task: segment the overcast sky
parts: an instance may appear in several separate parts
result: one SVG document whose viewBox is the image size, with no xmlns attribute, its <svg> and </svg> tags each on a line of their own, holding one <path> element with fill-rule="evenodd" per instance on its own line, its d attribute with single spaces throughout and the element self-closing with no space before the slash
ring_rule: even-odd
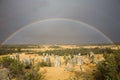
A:
<svg viewBox="0 0 120 80">
<path fill-rule="evenodd" d="M 120 35 L 119 37 L 120 31 L 120 0 L 0 0 L 0 43 L 1 43 L 15 32 L 24 26 L 29 24 L 33 22 L 43 20 L 49 18 L 67 18 L 76 20 L 81 21 L 96 27 L 96 28 L 102 32 L 107 36 L 114 42 L 120 42 Z M 58 29 L 59 28 L 45 26 L 44 27 L 46 27 L 49 33 L 49 28 L 53 28 L 57 30 L 57 29 L 62 31 L 65 33 L 60 35 L 62 35 L 66 34 L 64 31 L 68 30 L 69 28 L 70 30 L 73 28 L 70 25 L 70 22 L 64 22 L 66 23 L 62 23 L 62 27 L 60 28 Z M 33 27 L 29 28 L 29 32 L 24 33 L 27 34 L 28 34 L 32 32 L 35 34 L 34 31 L 35 31 L 39 29 L 38 33 L 40 30 L 41 32 L 43 28 L 39 27 L 35 27 L 37 25 L 34 25 L 35 28 L 34 29 L 36 30 L 32 31 L 33 29 Z M 53 26 L 59 26 L 61 25 L 60 22 L 56 21 L 49 23 L 52 24 L 56 22 L 56 25 Z M 72 33 L 69 35 L 73 35 L 77 37 L 80 35 L 77 35 L 82 33 Z M 77 31 L 75 30 L 78 28 L 72 30 L 72 32 L 81 32 L 81 30 Z M 23 40 L 25 36 L 21 36 L 24 34 L 20 33 L 19 34 Z M 41 39 L 37 37 L 36 37 L 39 43 Z M 73 26 L 78 26 L 78 24 L 73 25 L 71 24 Z M 70 27 L 65 28 L 67 25 L 69 25 Z M 39 33 L 39 35 L 43 36 L 42 33 Z M 61 30 L 61 28 L 64 28 L 66 30 Z M 86 32 L 86 34 L 89 34 L 91 32 Z M 76 42 L 78 40 L 81 40 L 76 38 Z M 57 33 L 53 33 L 51 35 L 55 34 Z M 61 39 L 56 39 L 57 41 Z M 39 26 L 42 26 L 40 23 Z M 68 34 L 71 32 L 69 31 L 67 32 L 69 32 Z M 95 39 L 94 35 L 93 38 L 94 39 Z M 18 40 L 21 41 L 19 38 Z M 36 40 L 34 43 L 37 42 Z M 29 35 L 32 36 L 32 35 L 33 34 Z M 70 37 L 73 38 L 73 36 Z M 48 23 L 47 21 L 46 24 Z M 84 25 L 79 25 L 82 26 Z M 24 32 L 26 31 L 25 29 Z M 45 25 L 45 23 L 43 24 Z M 64 38 L 63 36 L 62 38 Z M 48 37 L 47 39 L 49 39 Z M 89 37 L 88 39 L 90 39 Z M 17 42 L 17 40 L 15 41 Z"/>
</svg>

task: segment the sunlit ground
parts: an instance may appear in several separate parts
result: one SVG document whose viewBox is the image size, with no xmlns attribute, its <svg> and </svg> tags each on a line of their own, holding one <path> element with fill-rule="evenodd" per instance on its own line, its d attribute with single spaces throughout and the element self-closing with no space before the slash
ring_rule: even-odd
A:
<svg viewBox="0 0 120 80">
<path fill-rule="evenodd" d="M 65 71 L 65 65 L 63 56 L 60 56 L 61 62 L 61 66 L 59 67 L 54 67 L 54 56 L 50 56 L 50 58 L 52 66 L 50 67 L 40 67 L 40 72 L 46 73 L 45 74 L 45 79 L 48 80 L 67 80 L 75 78 L 77 76 L 76 72 L 77 73 L 81 74 L 79 76 L 79 80 L 94 80 L 93 73 L 94 75 L 94 71 L 96 71 L 96 64 L 90 63 L 88 59 L 88 57 L 89 56 L 85 55 L 84 54 L 83 59 L 86 63 L 87 64 L 83 64 L 82 67 L 83 71 L 80 71 L 80 69 L 78 65 L 74 65 L 74 71 L 70 72 L 72 71 Z M 20 50 L 29 50 L 33 52 L 34 50 L 34 54 L 28 54 L 24 52 L 20 53 L 20 58 L 21 60 L 28 57 L 28 58 L 31 57 L 29 58 L 34 58 L 35 60 L 34 59 L 35 64 L 41 61 L 42 61 L 42 56 L 41 56 L 37 54 L 36 53 L 36 52 L 40 52 L 40 51 L 42 52 L 48 50 L 52 50 L 67 49 L 83 48 L 107 48 L 116 49 L 120 48 L 120 46 L 111 45 L 97 46 L 98 45 L 87 46 L 71 45 L 54 45 L 50 46 L 52 45 L 40 45 L 36 47 L 37 46 L 33 45 L 28 47 L 32 47 L 30 48 L 23 48 Z M 103 55 L 104 54 L 102 54 L 98 53 L 100 54 L 95 54 L 95 58 L 96 58 L 98 62 L 102 60 L 104 60 Z M 0 57 L 7 56 L 5 55 L 1 55 Z M 54 46 L 60 46 L 56 48 L 52 46 Z M 11 54 L 14 55 L 14 54 L 15 53 Z M 10 55 L 9 53 L 8 55 Z"/>
</svg>

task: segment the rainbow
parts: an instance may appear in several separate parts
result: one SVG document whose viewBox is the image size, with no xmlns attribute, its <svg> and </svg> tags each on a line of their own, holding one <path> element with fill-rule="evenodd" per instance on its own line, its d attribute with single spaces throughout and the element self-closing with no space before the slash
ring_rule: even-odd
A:
<svg viewBox="0 0 120 80">
<path fill-rule="evenodd" d="M 84 25 L 89 28 L 96 31 L 97 32 L 105 38 L 112 44 L 113 44 L 113 41 L 102 32 L 95 27 L 89 24 L 82 21 L 68 18 L 46 18 L 48 19 L 39 20 L 32 22 L 24 26 L 13 33 L 2 42 L 2 44 L 4 44 L 10 39 L 13 37 L 19 32 L 31 26 L 31 25 L 35 25 L 36 24 L 45 22 L 50 21 L 68 21 L 74 23 L 78 23 Z"/>
</svg>

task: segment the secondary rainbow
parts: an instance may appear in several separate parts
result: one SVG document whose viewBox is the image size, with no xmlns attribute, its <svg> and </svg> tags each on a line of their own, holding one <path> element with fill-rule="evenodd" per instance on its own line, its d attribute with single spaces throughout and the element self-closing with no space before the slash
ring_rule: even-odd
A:
<svg viewBox="0 0 120 80">
<path fill-rule="evenodd" d="M 95 27 L 89 24 L 82 21 L 68 18 L 46 18 L 48 19 L 39 20 L 32 22 L 24 26 L 16 31 L 3 41 L 2 44 L 4 44 L 10 39 L 13 37 L 15 36 L 13 35 L 15 35 L 19 32 L 31 26 L 32 25 L 33 25 L 45 22 L 50 21 L 66 21 L 70 22 L 77 23 L 84 25 L 89 28 L 96 31 L 109 41 L 112 45 L 113 44 L 112 40 L 108 37 L 102 32 Z"/>
</svg>

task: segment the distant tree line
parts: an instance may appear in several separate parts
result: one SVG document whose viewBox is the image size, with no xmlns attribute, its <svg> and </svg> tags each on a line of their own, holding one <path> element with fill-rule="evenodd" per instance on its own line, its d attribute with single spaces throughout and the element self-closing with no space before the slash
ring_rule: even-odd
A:
<svg viewBox="0 0 120 80">
<path fill-rule="evenodd" d="M 92 51 L 96 54 L 105 53 L 112 53 L 116 51 L 117 50 L 114 50 L 110 48 L 102 48 L 98 47 L 94 48 L 81 48 L 83 47 L 78 48 L 68 49 L 64 49 L 59 46 L 50 46 L 47 48 L 53 48 L 53 50 L 49 50 L 37 52 L 30 50 L 28 49 L 40 48 L 44 48 L 44 46 L 39 46 L 31 45 L 33 46 L 25 45 L 13 45 L 15 46 L 9 45 L 2 45 L 4 46 L 0 46 L 0 55 L 8 54 L 17 53 L 23 53 L 21 52 L 30 53 L 37 53 L 41 55 L 43 54 L 41 53 L 45 53 L 59 55 L 61 56 L 65 54 L 67 55 L 68 54 L 75 54 L 82 53 L 80 54 L 84 55 L 90 52 L 91 51 Z"/>
<path fill-rule="evenodd" d="M 51 50 L 47 50 L 43 52 L 38 52 L 38 54 L 42 55 L 44 53 L 52 54 L 56 55 L 60 55 L 61 56 L 70 54 L 73 55 L 77 55 L 78 53 L 82 53 L 80 54 L 85 55 L 91 51 L 92 51 L 96 54 L 107 53 L 109 54 L 117 50 L 113 50 L 109 48 L 103 48 L 105 49 L 97 48 L 75 48 L 73 49 L 65 49 Z"/>
</svg>

